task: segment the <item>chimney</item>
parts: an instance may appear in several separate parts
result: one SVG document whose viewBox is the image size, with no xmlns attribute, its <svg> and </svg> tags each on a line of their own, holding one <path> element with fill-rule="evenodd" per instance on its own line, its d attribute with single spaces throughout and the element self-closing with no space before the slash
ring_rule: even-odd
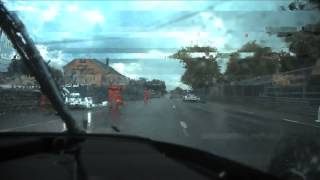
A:
<svg viewBox="0 0 320 180">
<path fill-rule="evenodd" d="M 106 58 L 106 64 L 105 62 L 106 66 L 110 67 L 109 66 L 109 58 Z"/>
</svg>

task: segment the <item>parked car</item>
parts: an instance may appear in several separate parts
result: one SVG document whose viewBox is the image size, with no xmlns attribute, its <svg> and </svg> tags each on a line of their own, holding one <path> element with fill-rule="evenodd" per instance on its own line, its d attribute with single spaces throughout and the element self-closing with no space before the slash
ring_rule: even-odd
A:
<svg viewBox="0 0 320 180">
<path fill-rule="evenodd" d="M 86 97 L 82 98 L 80 95 L 80 93 L 70 93 L 70 95 L 69 96 L 65 98 L 65 103 L 71 108 L 92 108 L 93 106 L 93 102 L 92 97 Z"/>
<path fill-rule="evenodd" d="M 198 102 L 200 102 L 200 97 L 195 96 L 197 95 L 192 94 L 188 94 L 184 96 L 183 97 L 183 101 Z"/>
</svg>

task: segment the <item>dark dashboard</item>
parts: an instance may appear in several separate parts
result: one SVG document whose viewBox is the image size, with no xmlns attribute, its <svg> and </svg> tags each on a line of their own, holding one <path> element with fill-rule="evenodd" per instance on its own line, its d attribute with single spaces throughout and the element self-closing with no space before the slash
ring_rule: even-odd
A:
<svg viewBox="0 0 320 180">
<path fill-rule="evenodd" d="M 1 179 L 11 180 L 20 179 L 81 179 L 150 179 L 226 179 L 274 179 L 273 177 L 229 160 L 186 147 L 162 142 L 157 142 L 147 139 L 137 137 L 113 135 L 82 135 L 72 136 L 64 134 L 57 135 L 49 134 L 25 134 L 8 134 L 0 136 L 0 165 Z"/>
</svg>

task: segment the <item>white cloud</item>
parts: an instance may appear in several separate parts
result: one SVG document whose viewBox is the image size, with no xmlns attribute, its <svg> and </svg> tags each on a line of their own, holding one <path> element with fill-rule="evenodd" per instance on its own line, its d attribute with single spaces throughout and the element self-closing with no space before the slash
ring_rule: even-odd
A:
<svg viewBox="0 0 320 180">
<path fill-rule="evenodd" d="M 68 5 L 66 8 L 67 11 L 70 12 L 77 12 L 79 9 L 80 8 L 76 5 Z"/>
<path fill-rule="evenodd" d="M 219 18 L 215 18 L 214 21 L 214 26 L 219 29 L 223 28 L 223 23 L 221 19 Z"/>
<path fill-rule="evenodd" d="M 98 10 L 91 10 L 83 12 L 84 17 L 86 20 L 87 21 L 91 24 L 103 24 L 105 20 L 105 18 L 103 14 Z"/>
<path fill-rule="evenodd" d="M 199 14 L 201 15 L 200 16 L 205 20 L 207 20 L 211 18 L 212 16 L 212 14 L 208 12 L 203 12 Z"/>
<path fill-rule="evenodd" d="M 54 6 L 50 6 L 48 9 L 44 10 L 43 11 L 41 16 L 44 21 L 50 21 L 54 20 L 58 13 L 58 7 Z"/>
<path fill-rule="evenodd" d="M 25 11 L 34 12 L 39 10 L 39 9 L 33 6 L 25 5 L 19 5 L 15 7 L 15 10 L 18 11 Z"/>
<path fill-rule="evenodd" d="M 65 66 L 66 62 L 62 59 L 64 59 L 64 53 L 63 55 L 62 51 L 49 51 L 47 47 L 43 45 L 36 45 L 38 50 L 39 50 L 40 54 L 42 57 L 46 62 L 50 61 L 50 65 L 52 65 L 56 67 L 57 68 L 61 69 L 64 64 Z"/>
<path fill-rule="evenodd" d="M 46 58 L 48 54 L 48 50 L 46 46 L 42 45 L 36 45 L 36 46 L 39 51 L 41 56 L 45 59 L 46 59 L 45 56 Z"/>
<path fill-rule="evenodd" d="M 122 74 L 125 74 L 125 67 L 124 63 L 114 63 L 110 65 L 112 66 L 110 67 L 112 67 L 117 71 Z"/>
<path fill-rule="evenodd" d="M 114 68 L 115 70 L 124 75 L 132 79 L 138 79 L 140 77 L 146 77 L 142 75 L 144 74 L 140 74 L 142 70 L 141 64 L 139 63 L 112 63 L 110 66 Z"/>
</svg>

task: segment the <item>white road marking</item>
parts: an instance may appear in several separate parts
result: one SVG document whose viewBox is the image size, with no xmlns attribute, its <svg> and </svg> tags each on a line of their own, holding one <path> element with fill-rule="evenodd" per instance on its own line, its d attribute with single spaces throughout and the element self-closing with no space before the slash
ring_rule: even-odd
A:
<svg viewBox="0 0 320 180">
<path fill-rule="evenodd" d="M 184 127 L 183 130 L 184 135 L 188 137 L 189 135 L 186 129 Z"/>
<path fill-rule="evenodd" d="M 284 118 L 282 120 L 295 123 L 300 123 L 300 122 L 288 119 Z"/>
<path fill-rule="evenodd" d="M 319 128 L 320 126 L 314 125 L 309 123 L 305 123 L 297 121 L 284 118 L 281 120 L 293 123 L 300 124 L 302 125 L 315 127 Z"/>
<path fill-rule="evenodd" d="M 87 114 L 88 128 L 92 127 L 91 126 L 92 120 L 91 116 L 92 118 L 92 113 L 89 111 Z"/>
<path fill-rule="evenodd" d="M 180 121 L 180 125 L 185 129 L 188 128 L 186 123 L 184 121 Z"/>
<path fill-rule="evenodd" d="M 45 121 L 47 122 L 34 123 L 22 126 L 12 128 L 2 129 L 0 131 L 1 132 L 13 131 L 18 129 L 22 129 L 26 128 L 40 125 L 48 123 L 50 123 L 58 121 L 58 119 L 54 119 L 56 120 Z"/>
<path fill-rule="evenodd" d="M 176 106 L 174 105 L 171 106 L 173 107 L 171 108 L 176 109 Z"/>
<path fill-rule="evenodd" d="M 226 175 L 226 173 L 227 172 L 223 171 L 219 173 L 219 177 L 221 178 L 224 178 Z"/>
<path fill-rule="evenodd" d="M 62 131 L 66 131 L 67 130 L 65 122 L 63 122 L 63 124 Z"/>
<path fill-rule="evenodd" d="M 187 131 L 188 126 L 187 125 L 184 121 L 180 121 L 180 124 L 182 128 L 182 130 L 185 136 L 189 136 L 189 135 Z"/>
</svg>

